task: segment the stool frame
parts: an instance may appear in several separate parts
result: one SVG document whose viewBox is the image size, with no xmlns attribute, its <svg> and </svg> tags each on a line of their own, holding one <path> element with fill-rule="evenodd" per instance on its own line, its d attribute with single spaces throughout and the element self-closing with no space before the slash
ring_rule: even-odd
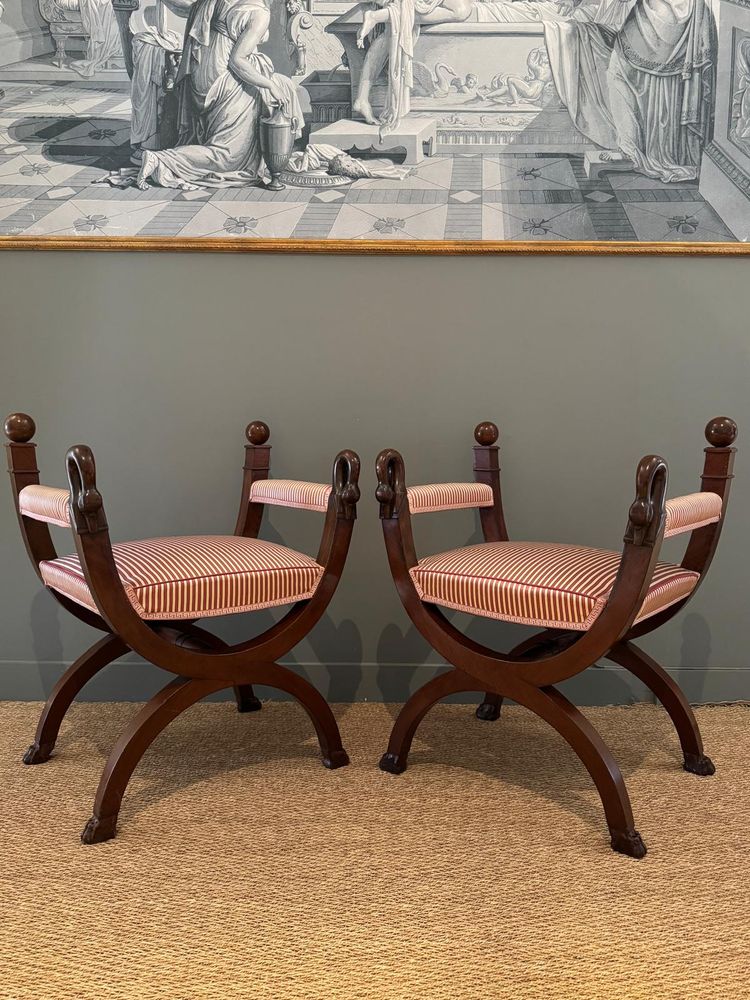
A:
<svg viewBox="0 0 750 1000">
<path fill-rule="evenodd" d="M 640 859 L 647 849 L 635 826 L 630 800 L 619 765 L 591 723 L 554 685 L 576 675 L 604 658 L 621 665 L 646 685 L 669 713 L 681 743 L 684 770 L 707 777 L 716 769 L 705 752 L 694 713 L 676 681 L 634 642 L 670 621 L 687 604 L 705 578 L 721 535 L 733 472 L 737 426 L 730 418 L 718 417 L 708 423 L 701 491 L 717 493 L 724 500 L 719 521 L 691 531 L 681 566 L 700 575 L 692 594 L 649 618 L 634 624 L 656 568 L 665 528 L 665 505 L 668 474 L 666 461 L 655 454 L 644 457 L 637 467 L 635 499 L 630 508 L 619 570 L 607 603 L 588 631 L 545 629 L 503 654 L 465 637 L 436 605 L 422 601 L 409 572 L 418 563 L 407 493 L 404 459 L 396 449 L 382 450 L 375 463 L 378 482 L 376 494 L 391 572 L 404 607 L 419 632 L 451 667 L 418 689 L 403 706 L 393 728 L 387 751 L 380 761 L 380 768 L 395 775 L 404 772 L 415 733 L 431 706 L 449 695 L 485 689 L 484 699 L 476 711 L 478 720 L 498 720 L 503 699 L 510 698 L 547 722 L 567 741 L 588 771 L 601 797 L 613 850 Z M 485 542 L 509 541 L 501 496 L 498 429 L 492 422 L 482 422 L 475 428 L 474 467 L 475 481 L 491 487 L 493 506 L 478 508 Z"/>
<path fill-rule="evenodd" d="M 333 464 L 332 485 L 317 560 L 325 569 L 312 598 L 295 603 L 280 620 L 256 638 L 231 646 L 192 620 L 159 622 L 142 619 L 130 603 L 116 568 L 103 498 L 98 489 L 93 451 L 82 444 L 68 450 L 66 461 L 70 492 L 70 519 L 76 550 L 98 614 L 47 587 L 57 602 L 77 619 L 105 634 L 68 668 L 50 694 L 39 721 L 35 739 L 22 760 L 29 765 L 45 763 L 52 755 L 65 713 L 86 683 L 105 667 L 131 650 L 156 666 L 176 676 L 136 714 L 113 747 L 99 783 L 92 816 L 80 837 L 87 845 L 114 838 L 122 799 L 133 771 L 150 744 L 173 719 L 206 696 L 233 687 L 239 712 L 253 712 L 262 708 L 252 685 L 267 685 L 287 692 L 302 705 L 315 727 L 324 766 L 332 770 L 349 764 L 334 715 L 324 697 L 307 681 L 277 662 L 304 638 L 324 614 L 337 588 L 346 560 L 360 496 L 358 482 L 361 462 L 354 451 L 340 451 Z M 33 419 L 24 413 L 15 413 L 5 420 L 8 465 L 21 534 L 32 563 L 41 581 L 40 563 L 58 558 L 48 524 L 20 513 L 19 495 L 26 486 L 39 484 Z M 270 428 L 260 420 L 248 425 L 241 502 L 234 535 L 257 539 L 266 505 L 250 501 L 252 483 L 270 477 Z"/>
</svg>

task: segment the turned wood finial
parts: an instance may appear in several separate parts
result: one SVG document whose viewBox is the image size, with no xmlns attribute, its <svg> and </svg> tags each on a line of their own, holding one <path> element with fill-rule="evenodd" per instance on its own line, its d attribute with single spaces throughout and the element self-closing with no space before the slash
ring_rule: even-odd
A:
<svg viewBox="0 0 750 1000">
<path fill-rule="evenodd" d="M 711 447 L 723 448 L 730 447 L 734 442 L 737 436 L 738 430 L 735 421 L 728 417 L 723 416 L 714 418 L 708 423 L 705 429 L 705 437 Z"/>
<path fill-rule="evenodd" d="M 499 429 L 493 422 L 485 421 L 478 424 L 475 429 L 474 434 L 475 439 L 479 445 L 486 446 L 491 446 L 495 444 L 499 437 Z"/>
<path fill-rule="evenodd" d="M 252 445 L 259 446 L 266 444 L 270 436 L 270 430 L 267 424 L 261 421 L 253 421 L 246 429 L 246 436 L 248 440 Z"/>
<path fill-rule="evenodd" d="M 8 416 L 5 421 L 4 428 L 5 433 L 8 439 L 15 443 L 28 443 L 33 437 L 36 431 L 36 426 L 34 421 L 31 416 L 23 413 L 13 413 Z"/>
</svg>

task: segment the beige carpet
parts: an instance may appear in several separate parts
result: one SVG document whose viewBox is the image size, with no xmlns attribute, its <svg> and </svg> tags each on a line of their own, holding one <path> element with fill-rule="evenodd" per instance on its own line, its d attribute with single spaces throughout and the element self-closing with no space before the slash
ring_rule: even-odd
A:
<svg viewBox="0 0 750 1000">
<path fill-rule="evenodd" d="M 649 855 L 641 862 L 611 853 L 599 801 L 582 767 L 553 731 L 519 709 L 509 708 L 500 724 L 477 723 L 468 706 L 439 706 L 422 725 L 407 773 L 397 778 L 376 769 L 395 710 L 379 705 L 340 706 L 338 714 L 353 766 L 331 773 L 318 764 L 307 718 L 292 704 L 268 704 L 260 714 L 238 716 L 230 704 L 196 706 L 160 737 L 137 770 L 125 800 L 117 840 L 86 848 L 79 841 L 107 750 L 134 709 L 133 705 L 77 705 L 65 725 L 56 758 L 41 767 L 23 767 L 19 757 L 31 739 L 40 705 L 0 704 L 0 1000 L 470 1000 L 488 998 L 515 1000 L 738 1000 L 750 997 L 750 779 L 750 710 L 742 707 L 701 709 L 698 715 L 717 776 L 701 779 L 682 771 L 670 720 L 655 706 L 589 711 L 622 766 Z"/>
</svg>

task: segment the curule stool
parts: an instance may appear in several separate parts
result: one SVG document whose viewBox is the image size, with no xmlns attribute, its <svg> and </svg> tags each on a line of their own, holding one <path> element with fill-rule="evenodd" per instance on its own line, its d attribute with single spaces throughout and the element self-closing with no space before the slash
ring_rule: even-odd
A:
<svg viewBox="0 0 750 1000">
<path fill-rule="evenodd" d="M 585 716 L 553 686 L 608 658 L 637 676 L 666 708 L 678 732 L 686 770 L 698 775 L 714 774 L 714 765 L 705 754 L 695 717 L 679 686 L 662 667 L 633 643 L 669 620 L 687 603 L 705 577 L 718 543 L 726 510 L 735 452 L 736 424 L 723 416 L 708 423 L 701 492 L 666 501 L 667 464 L 654 454 L 643 458 L 637 469 L 635 501 L 631 504 L 622 553 L 568 545 L 509 541 L 502 507 L 497 426 L 486 421 L 475 428 L 474 483 L 450 483 L 406 488 L 404 460 L 396 450 L 384 450 L 377 458 L 377 496 L 391 572 L 403 604 L 418 631 L 453 668 L 431 680 L 409 698 L 396 720 L 380 769 L 397 775 L 404 771 L 415 732 L 432 705 L 453 693 L 485 689 L 485 698 L 476 713 L 479 720 L 497 720 L 503 698 L 509 697 L 549 723 L 570 745 L 590 773 L 601 797 L 614 850 L 638 859 L 647 849 L 635 828 L 630 802 L 620 769 L 606 745 Z M 411 521 L 412 514 L 478 507 L 485 542 L 421 559 L 416 554 Z M 503 655 L 467 638 L 447 619 L 440 608 L 450 608 L 485 617 L 540 627 L 544 629 Z M 691 534 L 680 566 L 657 561 L 663 538 L 687 532 Z"/>
<path fill-rule="evenodd" d="M 276 662 L 304 638 L 324 613 L 337 587 L 345 563 L 356 516 L 360 462 L 354 451 L 342 451 L 333 462 L 333 485 L 268 479 L 270 463 L 269 428 L 261 421 L 248 425 L 241 504 L 234 535 L 173 537 L 112 544 L 90 447 L 78 445 L 66 454 L 70 492 L 39 485 L 33 420 L 25 414 L 12 414 L 5 423 L 9 469 L 22 537 L 39 577 L 58 602 L 75 617 L 105 634 L 62 675 L 44 707 L 35 740 L 23 759 L 29 765 L 49 760 L 65 713 L 80 690 L 98 671 L 131 650 L 160 668 L 178 675 L 138 712 L 115 744 L 104 770 L 96 796 L 93 815 L 81 835 L 87 845 L 113 838 L 121 802 L 131 775 L 149 745 L 175 717 L 206 696 L 233 686 L 239 712 L 261 709 L 251 685 L 263 684 L 288 692 L 304 707 L 316 730 L 324 765 L 332 770 L 349 763 L 334 716 L 325 699 L 311 684 Z M 316 559 L 258 538 L 265 504 L 298 508 L 325 513 L 321 544 Z M 262 635 L 232 647 L 194 623 L 199 619 L 292 604 L 286 614 Z M 58 558 L 48 526 L 72 527 L 77 555 Z"/>
</svg>

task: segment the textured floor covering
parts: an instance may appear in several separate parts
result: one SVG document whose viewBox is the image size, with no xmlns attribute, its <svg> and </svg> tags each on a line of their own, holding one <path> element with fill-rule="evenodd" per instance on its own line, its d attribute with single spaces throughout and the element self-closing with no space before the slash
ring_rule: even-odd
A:
<svg viewBox="0 0 750 1000">
<path fill-rule="evenodd" d="M 76 705 L 65 725 L 56 758 L 41 767 L 23 768 L 18 758 L 31 739 L 40 705 L 0 704 L 0 999 L 5 1000 L 443 1000 L 494 998 L 518 1000 L 736 1000 L 749 997 L 750 895 L 748 872 L 750 709 L 739 707 L 699 710 L 707 750 L 718 764 L 715 778 L 699 778 L 681 771 L 669 719 L 655 706 L 592 710 L 588 712 L 621 762 L 649 855 L 640 863 L 609 851 L 600 805 L 584 770 L 553 731 L 521 710 L 510 707 L 499 724 L 477 723 L 468 706 L 438 706 L 422 725 L 407 773 L 398 778 L 377 771 L 394 710 L 381 705 L 340 706 L 337 712 L 353 766 L 331 773 L 318 765 L 308 720 L 294 704 L 268 704 L 260 714 L 238 716 L 230 704 L 199 705 L 175 722 L 147 754 L 130 784 L 116 841 L 90 848 L 79 842 L 105 755 L 133 705 Z"/>
</svg>

